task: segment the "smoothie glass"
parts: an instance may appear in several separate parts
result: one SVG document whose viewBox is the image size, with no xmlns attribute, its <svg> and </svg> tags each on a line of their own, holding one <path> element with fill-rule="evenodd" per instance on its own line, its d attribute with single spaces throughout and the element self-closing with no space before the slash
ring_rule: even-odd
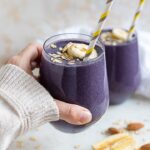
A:
<svg viewBox="0 0 150 150">
<path fill-rule="evenodd" d="M 140 75 L 139 58 L 138 41 L 137 34 L 134 34 L 132 38 L 128 41 L 120 44 L 114 45 L 109 45 L 105 44 L 106 56 L 107 69 L 109 85 L 110 100 L 110 104 L 118 104 L 122 103 L 130 97 L 135 91 L 139 85 L 140 81 Z M 110 31 L 111 32 L 113 30 L 104 30 L 103 33 L 106 32 Z"/>
<path fill-rule="evenodd" d="M 86 125 L 80 126 L 76 125 L 72 125 L 60 120 L 56 122 L 51 123 L 54 127 L 64 132 L 74 133 L 82 130 L 98 120 L 103 116 L 107 109 L 109 104 L 109 94 L 107 78 L 106 65 L 104 46 L 102 44 L 100 40 L 97 42 L 96 49 L 98 56 L 97 58 L 87 61 L 80 61 L 74 64 L 59 63 L 53 62 L 50 60 L 49 53 L 53 53 L 54 51 L 58 51 L 59 47 L 63 47 L 70 42 L 89 44 L 91 37 L 87 35 L 70 33 L 71 34 L 62 34 L 54 36 L 46 40 L 44 44 L 44 50 L 42 56 L 40 69 L 41 83 L 50 93 L 54 98 L 68 103 L 75 104 L 82 106 L 90 110 L 93 118 L 92 122 Z M 53 49 L 49 46 L 53 44 L 57 45 L 57 48 Z"/>
</svg>

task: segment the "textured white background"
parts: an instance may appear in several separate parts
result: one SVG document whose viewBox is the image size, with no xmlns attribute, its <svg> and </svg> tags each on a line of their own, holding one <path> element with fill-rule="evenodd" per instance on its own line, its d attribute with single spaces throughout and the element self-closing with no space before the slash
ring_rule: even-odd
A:
<svg viewBox="0 0 150 150">
<path fill-rule="evenodd" d="M 105 2 L 102 0 L 10 0 L 0 0 L 0 64 L 3 63 L 11 56 L 22 49 L 26 44 L 39 37 L 48 37 L 56 33 L 56 31 L 65 29 L 71 26 L 88 26 L 94 28 L 96 24 L 100 14 L 103 11 Z M 106 27 L 124 27 L 128 28 L 131 23 L 134 14 L 137 7 L 138 0 L 116 0 L 113 10 L 108 20 Z M 149 18 L 150 10 L 150 0 L 147 0 L 145 6 L 144 10 L 142 14 L 142 17 L 137 27 L 139 29 L 145 30 L 150 32 L 150 16 Z"/>
</svg>

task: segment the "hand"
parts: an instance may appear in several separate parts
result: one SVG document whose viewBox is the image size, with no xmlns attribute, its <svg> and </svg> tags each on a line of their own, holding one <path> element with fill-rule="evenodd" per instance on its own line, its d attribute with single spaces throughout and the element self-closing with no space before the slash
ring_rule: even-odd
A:
<svg viewBox="0 0 150 150">
<path fill-rule="evenodd" d="M 17 66 L 24 70 L 26 72 L 34 77 L 35 77 L 32 72 L 34 69 L 39 67 L 41 57 L 43 48 L 42 49 L 42 45 L 37 43 L 35 44 L 31 44 L 24 49 L 17 55 L 11 58 L 8 62 L 8 64 L 12 64 Z M 60 119 L 72 124 L 80 125 L 85 124 L 91 121 L 92 117 L 91 113 L 87 109 L 77 105 L 70 104 L 57 100 L 56 99 L 56 103 L 59 109 Z"/>
</svg>

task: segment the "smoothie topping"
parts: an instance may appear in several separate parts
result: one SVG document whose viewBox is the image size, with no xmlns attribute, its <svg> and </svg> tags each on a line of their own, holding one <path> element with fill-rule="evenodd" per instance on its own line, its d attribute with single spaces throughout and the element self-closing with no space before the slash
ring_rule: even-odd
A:
<svg viewBox="0 0 150 150">
<path fill-rule="evenodd" d="M 88 45 L 84 44 L 74 43 L 69 42 L 71 43 L 69 43 L 64 47 L 63 51 L 65 51 L 69 54 L 68 55 L 74 58 L 84 59 L 86 56 L 86 52 L 88 49 Z M 97 53 L 95 49 L 88 58 L 88 60 L 93 59 L 97 57 Z"/>
<path fill-rule="evenodd" d="M 77 58 L 82 59 L 86 56 L 86 51 L 88 48 L 88 46 L 84 44 L 73 43 L 69 43 L 64 47 L 64 51 L 65 49 L 70 57 L 71 55 L 73 58 Z"/>
<path fill-rule="evenodd" d="M 64 49 L 61 47 L 59 47 L 59 50 L 62 51 Z"/>
<path fill-rule="evenodd" d="M 123 43 L 128 41 L 128 32 L 124 30 L 120 29 L 114 29 L 111 31 L 105 32 L 101 34 L 101 38 L 104 43 L 108 45 L 115 45 Z"/>
<path fill-rule="evenodd" d="M 51 44 L 50 47 L 52 48 L 56 48 L 58 47 L 54 44 Z"/>
<path fill-rule="evenodd" d="M 113 28 L 112 33 L 114 37 L 123 41 L 127 41 L 128 39 L 128 32 L 124 30 L 120 29 L 114 29 Z"/>
<path fill-rule="evenodd" d="M 93 51 L 87 58 L 86 56 L 86 52 L 88 48 L 88 45 L 84 44 L 76 43 L 69 42 L 64 48 L 60 47 L 59 46 L 59 51 L 58 51 L 54 53 L 49 53 L 50 58 L 52 62 L 61 63 L 63 63 L 63 60 L 68 61 L 66 62 L 70 65 L 75 64 L 76 61 L 86 61 L 96 58 L 98 55 L 96 51 L 97 50 L 93 50 Z M 55 49 L 58 46 L 54 45 L 56 46 L 52 45 L 54 46 L 51 45 L 51 48 Z"/>
</svg>

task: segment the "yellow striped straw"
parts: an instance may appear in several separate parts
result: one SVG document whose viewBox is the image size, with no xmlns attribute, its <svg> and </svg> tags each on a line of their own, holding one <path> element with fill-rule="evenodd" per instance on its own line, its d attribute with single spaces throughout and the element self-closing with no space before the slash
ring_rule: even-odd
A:
<svg viewBox="0 0 150 150">
<path fill-rule="evenodd" d="M 137 22 L 140 17 L 144 3 L 145 3 L 145 0 L 140 0 L 137 10 L 133 19 L 132 25 L 131 26 L 128 32 L 129 32 L 128 39 L 130 39 L 131 38 L 133 33 L 134 33 L 135 29 L 135 26 Z"/>
<path fill-rule="evenodd" d="M 90 42 L 88 52 L 87 50 L 87 55 L 89 55 L 94 49 L 98 39 L 102 31 L 104 25 L 108 16 L 109 16 L 111 9 L 112 6 L 114 2 L 114 0 L 106 0 L 106 7 L 104 12 L 101 16 L 98 23 L 95 31 L 92 35 L 92 38 Z"/>
</svg>

